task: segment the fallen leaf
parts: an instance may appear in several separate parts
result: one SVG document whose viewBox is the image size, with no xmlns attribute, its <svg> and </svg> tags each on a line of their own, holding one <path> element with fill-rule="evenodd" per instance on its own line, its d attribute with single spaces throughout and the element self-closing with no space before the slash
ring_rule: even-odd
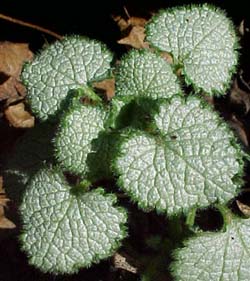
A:
<svg viewBox="0 0 250 281">
<path fill-rule="evenodd" d="M 113 263 L 115 268 L 122 269 L 132 273 L 136 274 L 138 270 L 137 269 L 137 268 L 133 266 L 129 263 L 128 264 L 127 258 L 122 255 L 118 253 L 115 253 L 113 257 Z"/>
<path fill-rule="evenodd" d="M 239 209 L 245 216 L 250 217 L 250 206 L 249 206 L 245 204 L 244 204 L 238 200 L 236 200 L 237 205 Z"/>
<path fill-rule="evenodd" d="M 137 49 L 144 48 L 149 48 L 149 44 L 146 42 L 144 42 L 145 36 L 145 28 L 140 26 L 132 26 L 132 27 L 128 35 L 128 36 L 125 37 L 117 41 L 120 44 L 124 44 L 132 47 Z"/>
<path fill-rule="evenodd" d="M 106 79 L 102 81 L 93 83 L 93 87 L 100 91 L 105 93 L 107 100 L 110 100 L 115 94 L 115 79 L 113 78 L 111 79 Z"/>
<path fill-rule="evenodd" d="M 7 42 L 0 42 L 0 75 L 2 79 L 0 79 L 0 100 L 7 100 L 7 105 L 25 96 L 25 88 L 20 81 L 20 75 L 24 62 L 32 60 L 34 54 L 28 49 L 28 44 L 24 43 L 14 43 L 6 41 Z"/>
<path fill-rule="evenodd" d="M 129 25 L 136 26 L 146 27 L 145 26 L 145 25 L 147 22 L 148 21 L 144 18 L 139 17 L 135 17 L 131 16 L 132 17 L 129 17 L 128 21 L 127 21 Z"/>
<path fill-rule="evenodd" d="M 149 44 L 146 42 L 144 42 L 145 36 L 145 25 L 147 22 L 147 20 L 143 18 L 137 17 L 131 17 L 127 14 L 128 19 L 127 20 L 120 16 L 113 17 L 114 20 L 117 24 L 120 29 L 120 30 L 124 36 L 122 39 L 118 40 L 118 43 L 133 47 L 138 49 L 143 48 L 149 48 Z"/>
<path fill-rule="evenodd" d="M 148 21 L 144 18 L 138 17 L 129 16 L 127 13 L 126 17 L 129 19 L 125 19 L 121 16 L 112 16 L 114 21 L 115 21 L 119 28 L 121 32 L 125 31 L 128 27 L 133 26 L 139 26 L 144 27 L 147 22 Z"/>
<path fill-rule="evenodd" d="M 4 208 L 10 200 L 6 197 L 5 192 L 3 188 L 3 181 L 1 176 L 0 179 L 0 230 L 1 228 L 6 229 L 12 229 L 16 227 L 14 223 L 5 217 Z"/>
<path fill-rule="evenodd" d="M 18 104 L 10 106 L 6 109 L 4 113 L 6 118 L 13 127 L 20 128 L 30 128 L 34 126 L 35 119 L 30 113 L 25 110 L 24 103 L 18 103 Z"/>
<path fill-rule="evenodd" d="M 129 25 L 128 21 L 123 18 L 124 17 L 118 16 L 112 16 L 113 19 L 118 26 L 121 32 L 122 32 L 127 29 Z"/>
<path fill-rule="evenodd" d="M 246 133 L 246 129 L 243 123 L 233 114 L 230 121 L 229 122 L 231 126 L 236 132 L 242 142 L 245 146 L 247 146 L 249 145 L 247 131 Z"/>
<path fill-rule="evenodd" d="M 237 79 L 235 79 L 233 83 L 233 85 L 232 89 L 230 93 L 230 101 L 231 103 L 244 106 L 245 112 L 246 115 L 249 112 L 250 108 L 250 92 L 245 91 L 239 87 L 239 85 Z M 243 79 L 242 77 L 241 79 Z"/>
</svg>

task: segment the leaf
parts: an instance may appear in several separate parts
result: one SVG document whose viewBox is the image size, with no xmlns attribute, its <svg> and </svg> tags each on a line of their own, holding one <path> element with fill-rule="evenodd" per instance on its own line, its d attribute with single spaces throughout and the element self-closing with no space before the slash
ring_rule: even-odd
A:
<svg viewBox="0 0 250 281">
<path fill-rule="evenodd" d="M 6 118 L 13 127 L 20 128 L 30 128 L 34 126 L 35 119 L 29 112 L 25 110 L 24 103 L 18 103 L 18 104 L 10 106 L 6 109 L 4 113 Z"/>
<path fill-rule="evenodd" d="M 239 209 L 242 213 L 243 214 L 247 217 L 250 217 L 250 206 L 241 202 L 242 201 L 236 200 L 236 203 Z"/>
<path fill-rule="evenodd" d="M 230 121 L 229 119 L 229 123 L 231 127 L 232 128 L 233 128 L 236 134 L 243 145 L 247 147 L 249 144 L 248 139 L 248 135 L 247 124 L 245 124 L 238 119 L 235 114 L 232 114 L 231 117 Z"/>
<path fill-rule="evenodd" d="M 173 9 L 169 9 L 161 12 L 152 19 L 146 27 L 146 40 L 155 47 L 172 54 L 174 58 L 174 65 L 182 67 L 187 83 L 192 84 L 196 91 L 202 90 L 209 94 L 224 94 L 230 83 L 232 73 L 234 73 L 237 62 L 237 52 L 238 44 L 235 30 L 231 21 L 225 15 L 223 11 L 210 5 L 205 4 L 201 5 L 185 6 Z"/>
<path fill-rule="evenodd" d="M 137 49 L 143 48 L 147 48 L 149 47 L 147 42 L 144 42 L 145 36 L 145 28 L 141 26 L 133 26 L 130 31 L 128 35 L 117 41 L 118 44 L 122 44 L 130 46 Z"/>
<path fill-rule="evenodd" d="M 123 44 L 136 48 L 147 48 L 149 47 L 147 42 L 144 42 L 145 34 L 145 25 L 147 21 L 146 19 L 139 17 L 130 17 L 126 10 L 126 19 L 125 19 L 121 16 L 113 16 L 113 19 L 117 24 L 123 36 L 123 38 L 118 41 L 118 44 Z"/>
<path fill-rule="evenodd" d="M 86 161 L 89 153 L 93 152 L 91 142 L 98 137 L 98 134 L 102 131 L 104 131 L 104 125 L 105 119 L 107 114 L 103 106 L 84 105 L 77 101 L 74 106 L 67 112 L 65 114 L 61 119 L 58 130 L 55 137 L 55 143 L 56 157 L 61 166 L 69 172 L 79 175 L 84 176 L 88 169 Z"/>
<path fill-rule="evenodd" d="M 114 21 L 118 26 L 121 32 L 123 32 L 128 29 L 132 27 L 137 26 L 144 27 L 147 21 L 145 18 L 140 17 L 130 16 L 127 11 L 125 11 L 126 15 L 126 19 L 122 16 L 115 16 L 113 15 L 112 17 Z"/>
<path fill-rule="evenodd" d="M 63 177 L 62 173 L 54 169 L 42 169 L 32 178 L 24 195 L 22 204 L 20 208 L 21 214 L 23 221 L 23 232 L 21 239 L 23 250 L 29 255 L 29 262 L 39 268 L 44 272 L 63 273 L 73 273 L 78 271 L 82 267 L 87 267 L 91 264 L 108 257 L 113 254 L 119 245 L 121 240 L 125 235 L 125 224 L 127 217 L 124 209 L 112 206 L 116 203 L 116 196 L 105 194 L 103 189 L 99 188 L 85 193 L 80 190 L 76 192 L 68 185 Z"/>
<path fill-rule="evenodd" d="M 105 96 L 107 100 L 111 100 L 114 97 L 115 93 L 115 82 L 114 78 L 110 78 L 112 79 L 106 79 L 99 82 L 94 82 L 92 85 L 94 88 L 100 91 L 104 92 Z"/>
<path fill-rule="evenodd" d="M 153 53 L 147 50 L 133 50 L 123 57 L 118 68 L 116 78 L 116 96 L 133 96 L 133 98 L 137 97 L 150 98 L 154 99 L 171 97 L 172 95 L 180 93 L 181 91 L 177 78 L 174 74 L 172 69 L 170 65 L 159 55 Z"/>
<path fill-rule="evenodd" d="M 248 113 L 250 109 L 250 97 L 249 92 L 250 94 L 250 88 L 247 83 L 242 76 L 242 71 L 239 76 L 240 78 L 240 83 L 239 83 L 236 78 L 233 82 L 232 88 L 231 89 L 229 99 L 230 97 L 230 105 L 234 107 L 238 107 L 244 114 L 248 114 Z M 243 85 L 241 88 L 240 85 Z"/>
<path fill-rule="evenodd" d="M 130 272 L 134 274 L 138 273 L 138 269 L 132 265 L 128 262 L 126 257 L 118 253 L 115 253 L 114 257 L 113 258 L 114 267 L 117 269 L 120 269 Z"/>
<path fill-rule="evenodd" d="M 26 93 L 25 88 L 20 81 L 20 76 L 22 68 L 24 62 L 29 61 L 33 58 L 33 53 L 28 49 L 28 44 L 22 43 L 15 43 L 4 41 L 6 42 L 0 42 L 0 72 L 1 76 L 0 81 L 0 100 L 7 100 L 7 105 L 18 100 L 21 98 L 23 98 Z"/>
<path fill-rule="evenodd" d="M 185 99 L 181 97 L 175 97 L 160 104 L 159 114 L 155 115 L 154 119 L 160 133 L 155 135 L 136 130 L 125 134 L 115 161 L 114 166 L 119 177 L 119 186 L 137 202 L 142 209 L 155 209 L 160 212 L 167 212 L 170 216 L 182 211 L 186 212 L 194 206 L 205 207 L 217 201 L 224 203 L 235 196 L 241 183 L 240 178 L 242 174 L 243 164 L 242 160 L 243 154 L 235 139 L 234 135 L 217 115 L 208 106 L 204 106 L 198 98 L 192 97 Z"/>
<path fill-rule="evenodd" d="M 103 44 L 89 39 L 76 36 L 70 36 L 61 41 L 58 41 L 41 52 L 41 54 L 36 57 L 32 63 L 25 66 L 22 74 L 22 78 L 27 88 L 28 92 L 27 96 L 29 100 L 32 109 L 40 119 L 45 120 L 49 117 L 57 114 L 63 108 L 63 102 L 66 97 L 69 90 L 80 88 L 88 83 L 108 77 L 112 55 Z"/>
<path fill-rule="evenodd" d="M 205 232 L 197 235 L 184 243 L 184 248 L 177 249 L 174 253 L 174 257 L 176 260 L 171 266 L 172 271 L 176 281 L 181 280 L 189 281 L 198 280 L 211 281 L 209 280 L 218 281 L 224 280 L 231 281 L 240 281 L 249 279 L 250 254 L 249 239 L 249 235 L 250 219 L 235 219 L 227 227 L 226 232 L 221 232 L 215 233 Z"/>
<path fill-rule="evenodd" d="M 7 218 L 6 219 L 5 214 L 4 207 L 8 206 L 7 205 L 7 204 L 10 200 L 6 197 L 5 192 L 2 185 L 3 185 L 2 177 L 0 175 L 0 229 L 12 229 L 16 227 L 14 223 Z"/>
</svg>

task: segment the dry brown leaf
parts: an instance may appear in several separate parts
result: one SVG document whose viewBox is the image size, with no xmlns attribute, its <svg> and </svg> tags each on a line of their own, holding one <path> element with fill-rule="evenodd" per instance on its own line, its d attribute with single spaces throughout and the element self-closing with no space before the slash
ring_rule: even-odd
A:
<svg viewBox="0 0 250 281">
<path fill-rule="evenodd" d="M 249 206 L 245 204 L 244 204 L 238 200 L 236 200 L 237 205 L 239 209 L 245 216 L 250 217 L 250 206 Z"/>
<path fill-rule="evenodd" d="M 12 229 L 16 227 L 14 223 L 5 217 L 4 208 L 10 200 L 6 197 L 5 192 L 3 188 L 3 181 L 1 176 L 0 179 L 0 229 Z"/>
<path fill-rule="evenodd" d="M 10 106 L 6 109 L 4 113 L 6 118 L 13 127 L 20 128 L 30 128 L 34 126 L 35 118 L 28 112 L 25 109 L 24 103 L 18 103 L 18 104 L 11 106 Z"/>
<path fill-rule="evenodd" d="M 147 21 L 146 19 L 139 17 L 133 17 L 128 16 L 128 19 L 124 19 L 122 16 L 113 16 L 113 20 L 115 21 L 119 28 L 121 32 L 125 31 L 128 28 L 132 26 L 139 26 L 144 27 Z"/>
<path fill-rule="evenodd" d="M 145 36 L 145 28 L 140 26 L 133 26 L 128 34 L 129 35 L 117 41 L 120 44 L 122 44 L 130 46 L 137 49 L 144 48 L 149 48 L 149 44 L 146 42 L 144 42 Z"/>
<path fill-rule="evenodd" d="M 93 83 L 93 87 L 105 93 L 107 100 L 111 100 L 111 99 L 115 94 L 115 80 L 113 77 L 112 79 L 108 79 L 98 82 Z"/>
<path fill-rule="evenodd" d="M 233 114 L 230 121 L 229 121 L 231 125 L 234 129 L 242 142 L 245 146 L 247 146 L 249 145 L 247 131 L 246 133 L 246 129 L 242 122 Z"/>
<path fill-rule="evenodd" d="M 25 95 L 25 88 L 20 81 L 20 75 L 22 68 L 24 62 L 29 61 L 33 58 L 33 53 L 28 49 L 28 44 L 24 43 L 14 43 L 5 41 L 7 42 L 0 42 L 0 74 L 1 78 L 0 85 L 0 100 L 7 100 L 7 105 L 21 98 Z"/>
<path fill-rule="evenodd" d="M 147 20 L 143 18 L 139 17 L 135 17 L 131 16 L 132 17 L 129 17 L 128 21 L 127 21 L 129 25 L 134 26 L 138 26 L 145 27 L 145 25 L 147 22 Z"/>
<path fill-rule="evenodd" d="M 112 16 L 113 19 L 118 26 L 121 32 L 125 31 L 128 27 L 129 25 L 128 21 L 123 18 L 124 17 L 118 16 Z"/>
<path fill-rule="evenodd" d="M 127 12 L 127 20 L 120 16 L 113 17 L 114 21 L 116 22 L 122 33 L 122 34 L 126 34 L 122 39 L 118 40 L 118 43 L 133 47 L 138 49 L 143 48 L 149 48 L 149 44 L 146 42 L 144 42 L 145 36 L 145 25 L 147 21 L 146 19 L 138 17 L 130 17 Z"/>
<path fill-rule="evenodd" d="M 250 109 L 250 93 L 245 91 L 240 88 L 238 84 L 237 79 L 235 79 L 233 85 L 230 95 L 230 102 L 231 102 L 238 105 L 242 105 L 245 107 L 245 111 L 246 115 L 249 111 Z"/>
<path fill-rule="evenodd" d="M 115 253 L 113 257 L 113 263 L 115 268 L 117 268 L 125 270 L 132 273 L 136 274 L 138 270 L 137 269 L 137 268 L 133 266 L 129 263 L 128 264 L 127 258 L 122 255 L 118 253 Z"/>
</svg>

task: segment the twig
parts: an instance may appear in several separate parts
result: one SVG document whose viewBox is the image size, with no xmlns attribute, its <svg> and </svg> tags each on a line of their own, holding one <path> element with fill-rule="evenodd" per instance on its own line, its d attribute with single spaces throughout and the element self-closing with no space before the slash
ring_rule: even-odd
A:
<svg viewBox="0 0 250 281">
<path fill-rule="evenodd" d="M 124 11 L 126 16 L 127 16 L 128 20 L 130 17 L 130 15 L 126 7 L 127 6 L 123 6 Z"/>
<path fill-rule="evenodd" d="M 41 32 L 46 33 L 60 40 L 64 37 L 63 36 L 59 34 L 47 29 L 34 24 L 29 23 L 18 19 L 14 18 L 11 17 L 0 13 L 0 19 L 2 19 L 13 23 L 16 24 L 27 27 L 37 30 Z"/>
</svg>

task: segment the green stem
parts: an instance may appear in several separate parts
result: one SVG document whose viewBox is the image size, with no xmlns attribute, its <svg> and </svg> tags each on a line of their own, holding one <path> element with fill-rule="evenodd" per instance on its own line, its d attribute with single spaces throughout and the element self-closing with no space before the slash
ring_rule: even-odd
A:
<svg viewBox="0 0 250 281">
<path fill-rule="evenodd" d="M 102 99 L 94 92 L 92 88 L 88 86 L 82 85 L 80 89 L 79 89 L 84 96 L 88 97 L 91 101 L 99 103 L 102 102 Z"/>
<path fill-rule="evenodd" d="M 190 209 L 187 215 L 186 221 L 186 225 L 190 228 L 192 228 L 194 226 L 195 220 L 197 209 L 195 206 L 193 209 L 192 207 L 191 211 Z"/>
<path fill-rule="evenodd" d="M 77 188 L 79 188 L 83 190 L 84 191 L 88 191 L 90 186 L 91 186 L 92 183 L 88 180 L 84 179 L 86 180 L 82 180 L 77 186 Z"/>
<path fill-rule="evenodd" d="M 231 211 L 227 206 L 219 204 L 217 204 L 214 206 L 218 209 L 221 214 L 223 218 L 223 230 L 226 231 L 226 229 L 227 225 L 231 223 L 232 217 L 233 215 Z"/>
<path fill-rule="evenodd" d="M 78 196 L 86 192 L 88 192 L 91 185 L 91 182 L 87 180 L 84 180 L 82 181 L 75 186 L 71 188 L 70 192 L 76 196 Z"/>
</svg>

